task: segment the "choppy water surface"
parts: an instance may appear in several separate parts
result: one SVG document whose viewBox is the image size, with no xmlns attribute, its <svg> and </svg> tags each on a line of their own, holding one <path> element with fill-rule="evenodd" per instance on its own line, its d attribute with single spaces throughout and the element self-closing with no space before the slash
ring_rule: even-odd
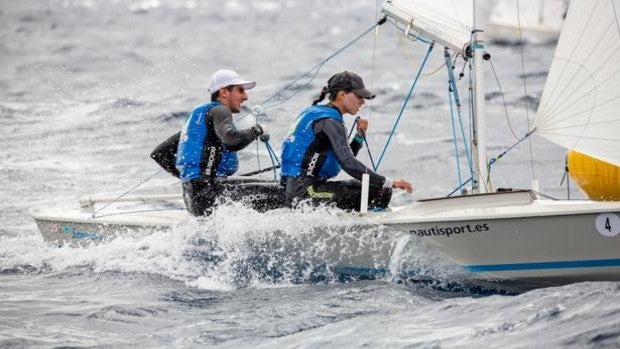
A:
<svg viewBox="0 0 620 349">
<path fill-rule="evenodd" d="M 207 99 L 205 84 L 212 71 L 225 66 L 259 82 L 245 106 L 256 106 L 373 25 L 379 4 L 373 1 L 122 1 L 85 0 L 21 1 L 0 0 L 0 216 L 0 347 L 14 348 L 95 347 L 390 347 L 617 347 L 620 342 L 620 283 L 584 283 L 527 290 L 526 286 L 465 282 L 463 272 L 414 238 L 377 227 L 362 232 L 355 221 L 329 209 L 297 211 L 280 210 L 263 215 L 236 205 L 221 208 L 215 216 L 144 236 L 122 236 L 106 244 L 59 249 L 44 243 L 32 219 L 33 212 L 77 210 L 77 198 L 95 193 L 117 195 L 159 170 L 148 155 L 155 146 L 179 128 L 187 112 Z M 308 104 L 331 74 L 347 69 L 360 73 L 379 96 L 360 113 L 370 120 L 370 148 L 377 159 L 403 102 L 425 48 L 409 44 L 403 50 L 393 29 L 386 25 L 325 64 L 314 80 L 302 79 L 274 99 L 260 121 L 268 126 L 276 152 L 295 114 Z M 392 203 L 399 205 L 450 192 L 457 184 L 444 69 L 430 75 L 443 61 L 441 49 L 436 49 L 379 170 L 387 176 L 408 178 L 417 189 L 412 195 L 397 193 Z M 554 45 L 532 44 L 524 46 L 489 46 L 509 111 L 507 116 L 492 71 L 488 69 L 487 90 L 490 154 L 496 154 L 515 143 L 510 127 L 518 137 L 528 129 L 527 116 L 538 101 Z M 495 187 L 527 187 L 534 173 L 540 180 L 541 191 L 553 196 L 566 197 L 561 186 L 564 151 L 538 138 L 512 151 L 492 171 Z M 384 237 L 384 243 L 397 251 L 388 262 L 393 271 L 405 260 L 417 266 L 415 275 L 385 274 L 376 279 L 359 280 L 343 277 L 319 261 L 330 252 L 344 259 L 356 251 L 345 243 L 366 233 Z M 266 150 L 252 146 L 241 154 L 242 172 L 271 165 Z M 162 173 L 141 186 L 138 192 L 177 193 L 180 184 Z M 333 227 L 322 239 L 312 237 L 320 224 Z M 524 55 L 527 86 L 522 85 L 521 51 Z M 255 122 L 251 116 L 238 120 L 242 127 Z M 273 244 L 285 235 L 294 244 Z M 217 248 L 208 242 L 218 239 Z"/>
</svg>

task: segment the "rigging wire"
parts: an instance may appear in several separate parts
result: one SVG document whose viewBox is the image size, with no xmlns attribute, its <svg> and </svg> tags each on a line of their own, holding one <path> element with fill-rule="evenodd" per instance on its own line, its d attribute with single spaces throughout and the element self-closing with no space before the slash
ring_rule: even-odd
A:
<svg viewBox="0 0 620 349">
<path fill-rule="evenodd" d="M 367 141 L 366 135 L 362 130 L 363 134 L 361 137 L 362 141 L 366 145 L 366 149 L 373 168 L 376 168 L 375 165 L 374 159 L 370 150 L 370 147 Z M 348 139 L 350 139 L 354 129 L 358 122 L 360 118 L 361 117 L 357 116 L 352 125 L 348 135 Z"/>
<path fill-rule="evenodd" d="M 272 165 L 274 176 L 274 180 L 277 180 L 277 173 L 276 169 L 281 167 L 281 165 L 273 149 L 267 140 L 264 141 L 261 141 L 264 143 L 269 155 Z"/>
<path fill-rule="evenodd" d="M 497 73 L 493 64 L 492 59 L 488 60 L 492 69 L 502 100 L 502 104 L 504 108 L 505 114 L 506 119 L 508 127 L 511 133 L 516 140 L 520 139 L 519 138 L 516 134 L 511 124 L 508 111 L 504 93 L 499 80 Z"/>
<path fill-rule="evenodd" d="M 521 19 L 520 6 L 520 2 L 521 1 L 517 0 L 517 9 L 518 31 L 518 35 L 520 43 L 520 54 L 521 66 L 523 78 L 523 86 L 524 98 L 526 113 L 526 119 L 527 129 L 530 133 L 529 112 L 529 106 L 527 100 L 528 93 L 527 92 L 527 77 L 525 71 L 525 64 L 523 46 L 522 30 Z M 529 147 L 530 159 L 530 167 L 532 176 L 532 180 L 536 178 L 534 163 L 533 148 L 532 141 L 530 138 L 528 142 Z"/>
<path fill-rule="evenodd" d="M 112 200 L 102 207 L 92 213 L 92 218 L 95 218 L 95 215 L 99 212 L 106 208 L 117 201 L 121 198 L 129 193 L 134 190 L 141 185 L 156 176 L 164 170 L 160 169 L 154 173 L 141 181 Z"/>
<path fill-rule="evenodd" d="M 530 138 L 530 136 L 535 132 L 535 128 L 534 130 L 528 132 L 525 136 L 509 147 L 497 156 L 494 157 L 489 160 L 487 166 L 487 181 L 490 181 L 490 176 L 492 165 L 500 159 L 519 144 L 523 141 Z"/>
<path fill-rule="evenodd" d="M 473 178 L 474 177 L 470 177 L 469 179 L 464 182 L 458 187 L 456 188 L 451 192 L 446 195 L 448 197 L 452 196 L 453 194 L 459 190 L 460 190 L 466 185 L 470 182 L 472 182 Z"/>
<path fill-rule="evenodd" d="M 387 141 L 386 142 L 381 154 L 374 169 L 376 171 L 380 165 L 383 158 L 390 142 L 395 132 L 397 126 L 403 114 L 404 110 L 411 98 L 414 89 L 418 81 L 422 71 L 434 47 L 434 43 L 431 43 L 428 47 L 426 54 L 423 60 L 413 81 L 406 98 L 396 119 Z"/>
<path fill-rule="evenodd" d="M 332 59 L 350 47 L 376 28 L 386 22 L 386 17 L 383 17 L 370 27 L 360 34 L 359 34 L 342 47 L 320 62 L 309 70 L 302 74 L 282 88 L 277 91 L 264 101 L 258 105 L 264 111 L 286 102 L 295 96 L 312 82 L 316 77 L 324 65 Z M 283 92 L 290 89 L 299 81 L 307 77 L 309 77 L 308 81 L 299 86 L 291 95 L 285 98 L 283 97 L 272 104 L 268 105 L 268 103 L 281 96 Z M 247 113 L 238 119 L 239 121 L 252 113 Z"/>
<path fill-rule="evenodd" d="M 154 212 L 167 211 L 181 211 L 181 210 L 185 211 L 187 209 L 185 208 L 162 208 L 158 209 L 151 209 L 137 210 L 109 213 L 97 216 L 96 218 L 100 218 L 114 216 L 115 216 L 138 213 Z M 94 214 L 93 213 L 93 218 L 95 218 Z"/>
<path fill-rule="evenodd" d="M 444 58 L 446 67 L 448 74 L 448 92 L 450 111 L 451 121 L 455 151 L 455 155 L 457 171 L 457 175 L 459 180 L 459 186 L 457 190 L 463 187 L 464 183 L 463 184 L 460 168 L 460 160 L 457 136 L 456 135 L 456 129 L 454 112 L 452 98 L 454 95 L 454 105 L 455 103 L 462 138 L 467 159 L 468 166 L 470 173 L 470 181 L 473 176 L 473 170 L 471 156 L 467 144 L 461 114 L 461 104 L 455 77 L 453 72 L 455 64 L 455 61 L 451 62 L 452 59 L 448 53 L 447 48 L 444 52 Z M 453 192 L 448 195 L 451 195 L 455 192 Z"/>
<path fill-rule="evenodd" d="M 452 89 L 450 86 L 448 89 L 449 104 L 451 117 L 451 123 L 453 135 L 453 140 L 455 155 L 457 174 L 458 179 L 459 183 L 459 187 L 462 187 L 463 183 L 460 168 L 460 162 L 459 151 L 456 133 L 456 129 L 454 119 L 453 105 L 452 94 Z"/>
</svg>

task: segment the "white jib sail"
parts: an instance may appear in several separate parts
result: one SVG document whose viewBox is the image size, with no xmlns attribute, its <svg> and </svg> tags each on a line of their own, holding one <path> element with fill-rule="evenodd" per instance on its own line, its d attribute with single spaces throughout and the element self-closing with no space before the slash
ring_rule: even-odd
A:
<svg viewBox="0 0 620 349">
<path fill-rule="evenodd" d="M 405 31 L 410 27 L 410 31 L 416 33 L 425 38 L 434 41 L 455 51 L 461 52 L 465 44 L 470 42 L 471 33 L 473 25 L 473 9 L 472 0 L 388 0 L 383 6 L 383 11 L 389 19 Z"/>
<path fill-rule="evenodd" d="M 591 0 L 587 1 L 571 1 L 543 92 L 534 125 L 536 133 L 568 149 L 573 149 L 604 161 L 620 166 L 620 0 Z"/>
</svg>

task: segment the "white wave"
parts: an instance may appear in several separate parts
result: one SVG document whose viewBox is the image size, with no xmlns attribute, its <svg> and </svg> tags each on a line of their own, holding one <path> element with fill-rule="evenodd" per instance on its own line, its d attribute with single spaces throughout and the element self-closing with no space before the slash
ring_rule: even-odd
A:
<svg viewBox="0 0 620 349">
<path fill-rule="evenodd" d="M 390 278 L 396 280 L 406 273 L 436 278 L 455 271 L 440 266 L 450 264 L 438 262 L 438 257 L 407 235 L 378 226 L 343 211 L 327 207 L 312 208 L 308 207 L 297 210 L 281 209 L 261 213 L 237 203 L 229 203 L 221 206 L 209 217 L 194 218 L 167 231 L 154 232 L 145 236 L 132 236 L 122 235 L 106 243 L 58 248 L 46 245 L 39 236 L 0 237 L 0 270 L 24 270 L 57 271 L 78 267 L 91 269 L 96 272 L 150 273 L 185 282 L 189 286 L 217 290 L 223 290 L 241 287 L 263 287 L 334 278 L 336 274 L 351 272 Z"/>
</svg>

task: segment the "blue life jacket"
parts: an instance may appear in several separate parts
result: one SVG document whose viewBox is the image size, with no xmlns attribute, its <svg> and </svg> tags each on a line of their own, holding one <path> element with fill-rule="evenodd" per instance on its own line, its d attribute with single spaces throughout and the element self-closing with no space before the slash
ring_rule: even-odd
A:
<svg viewBox="0 0 620 349">
<path fill-rule="evenodd" d="M 328 179 L 337 176 L 341 169 L 334 151 L 328 141 L 323 144 L 318 145 L 316 136 L 313 130 L 313 126 L 316 121 L 326 118 L 332 118 L 344 124 L 344 119 L 340 113 L 336 108 L 324 105 L 314 105 L 303 110 L 291 128 L 289 134 L 282 147 L 282 176 L 299 176 L 303 174 L 310 176 L 315 176 Z M 317 152 L 312 149 L 322 149 Z"/>
<path fill-rule="evenodd" d="M 211 102 L 195 108 L 186 121 L 181 132 L 177 153 L 176 162 L 176 166 L 180 173 L 180 178 L 184 182 L 198 178 L 202 176 L 213 177 L 222 177 L 229 176 L 235 173 L 238 169 L 239 164 L 236 152 L 227 150 L 216 135 L 215 132 L 212 119 L 208 117 L 209 112 L 212 107 L 223 103 L 217 102 Z"/>
</svg>

